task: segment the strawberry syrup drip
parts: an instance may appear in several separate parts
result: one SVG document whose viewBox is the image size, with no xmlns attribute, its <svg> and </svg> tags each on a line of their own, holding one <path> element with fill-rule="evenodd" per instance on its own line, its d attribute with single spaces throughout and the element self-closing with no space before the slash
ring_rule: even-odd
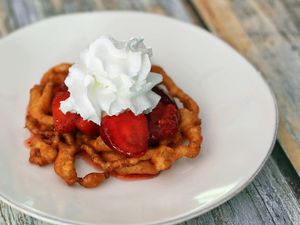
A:
<svg viewBox="0 0 300 225">
<path fill-rule="evenodd" d="M 25 147 L 30 150 L 30 146 L 32 145 L 32 140 L 34 137 L 34 135 L 31 135 L 29 138 L 25 139 L 24 144 Z"/>
<path fill-rule="evenodd" d="M 102 171 L 101 167 L 97 165 L 94 163 L 93 162 L 87 153 L 83 151 L 84 152 L 81 152 L 77 155 L 80 157 L 88 164 L 97 170 L 101 170 Z"/>
</svg>

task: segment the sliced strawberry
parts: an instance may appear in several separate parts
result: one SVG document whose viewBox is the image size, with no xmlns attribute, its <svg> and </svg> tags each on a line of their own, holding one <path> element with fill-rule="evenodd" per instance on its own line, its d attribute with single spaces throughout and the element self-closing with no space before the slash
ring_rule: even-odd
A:
<svg viewBox="0 0 300 225">
<path fill-rule="evenodd" d="M 53 93 L 57 94 L 55 93 L 59 92 L 67 92 L 68 91 L 68 87 L 64 84 L 66 83 L 63 83 L 59 85 L 55 85 L 54 88 Z"/>
<path fill-rule="evenodd" d="M 99 133 L 99 126 L 95 123 L 91 121 L 85 120 L 81 117 L 79 117 L 76 121 L 76 126 L 81 132 L 90 136 L 97 136 Z"/>
<path fill-rule="evenodd" d="M 161 102 L 164 104 L 175 104 L 175 101 L 167 94 L 160 88 L 158 86 L 154 86 L 156 87 L 153 87 L 152 92 L 153 90 L 156 94 L 160 95 L 161 98 L 160 101 Z"/>
<path fill-rule="evenodd" d="M 150 133 L 150 144 L 154 145 L 161 141 L 171 138 L 178 132 L 179 118 L 179 114 L 178 109 L 173 99 L 172 99 L 160 89 L 157 87 L 153 90 L 162 97 L 161 98 L 161 99 L 156 107 L 147 115 L 148 117 L 148 122 Z"/>
<path fill-rule="evenodd" d="M 148 147 L 149 133 L 146 115 L 142 114 L 135 116 L 131 111 L 127 111 L 116 116 L 106 116 L 102 118 L 100 129 L 100 135 L 103 140 L 107 145 L 116 150 L 128 156 L 139 156 L 144 155 Z"/>
<path fill-rule="evenodd" d="M 54 127 L 57 132 L 62 133 L 69 133 L 75 130 L 75 123 L 79 116 L 80 115 L 68 112 L 65 115 L 60 109 L 60 102 L 68 98 L 69 96 L 69 92 L 65 91 L 63 92 L 57 92 L 52 102 L 52 111 L 54 122 Z"/>
</svg>

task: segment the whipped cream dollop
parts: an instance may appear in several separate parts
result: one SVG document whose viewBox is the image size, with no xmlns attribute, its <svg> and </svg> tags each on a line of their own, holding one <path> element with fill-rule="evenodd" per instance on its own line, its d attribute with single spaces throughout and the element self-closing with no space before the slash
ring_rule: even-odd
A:
<svg viewBox="0 0 300 225">
<path fill-rule="evenodd" d="M 150 72 L 151 66 L 150 58 L 152 54 L 152 50 L 144 45 L 142 38 L 132 38 L 128 41 L 118 41 L 108 36 L 102 36 L 96 40 L 85 50 L 81 53 L 78 61 L 70 67 L 65 83 L 70 93 L 69 98 L 61 102 L 60 108 L 63 113 L 69 112 L 78 113 L 83 118 L 94 122 L 100 125 L 102 115 L 117 115 L 126 110 L 130 110 L 137 115 L 145 112 L 149 112 L 159 103 L 160 97 L 150 89 L 162 81 L 162 76 L 158 74 Z"/>
</svg>

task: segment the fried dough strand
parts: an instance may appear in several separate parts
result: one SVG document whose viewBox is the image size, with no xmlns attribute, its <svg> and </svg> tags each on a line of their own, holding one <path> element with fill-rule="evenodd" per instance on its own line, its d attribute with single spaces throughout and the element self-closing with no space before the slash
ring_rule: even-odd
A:
<svg viewBox="0 0 300 225">
<path fill-rule="evenodd" d="M 199 108 L 196 102 L 187 94 L 180 88 L 175 84 L 173 80 L 169 77 L 162 67 L 156 65 L 152 65 L 151 70 L 151 72 L 157 73 L 162 75 L 163 77 L 163 83 L 166 87 L 169 93 L 172 97 L 177 98 L 183 103 L 184 107 L 192 111 L 198 116 L 199 112 Z"/>
<path fill-rule="evenodd" d="M 87 145 L 93 148 L 95 151 L 100 152 L 111 152 L 112 150 L 111 148 L 107 146 L 101 138 L 100 136 L 96 138 L 92 138 L 87 135 L 80 133 L 77 134 L 77 139 L 82 143 Z"/>
<path fill-rule="evenodd" d="M 53 120 L 52 116 L 47 113 L 49 113 L 51 109 L 51 105 L 53 94 L 53 84 L 52 82 L 48 82 L 44 88 L 40 85 L 35 85 L 30 91 L 30 99 L 28 111 L 28 115 L 35 119 L 40 123 L 50 127 L 53 126 Z"/>
<path fill-rule="evenodd" d="M 78 183 L 82 186 L 86 188 L 94 188 L 98 186 L 102 183 L 107 179 L 109 178 L 109 174 L 107 173 L 99 173 L 93 172 L 88 174 L 84 177 L 82 178 L 78 178 Z"/>
<path fill-rule="evenodd" d="M 142 161 L 132 166 L 123 167 L 121 168 L 115 169 L 115 172 L 120 175 L 127 175 L 129 174 L 142 175 L 146 174 L 153 175 L 157 174 L 157 170 L 156 169 L 152 163 L 148 161 Z"/>
<path fill-rule="evenodd" d="M 54 162 L 56 158 L 57 154 L 57 152 L 56 148 L 52 147 L 51 145 L 47 144 L 38 136 L 33 136 L 30 141 L 30 146 L 29 144 L 30 150 L 30 154 L 29 161 L 34 164 L 41 166 L 47 165 Z"/>
<path fill-rule="evenodd" d="M 51 82 L 58 86 L 63 84 L 65 79 L 68 74 L 69 67 L 72 65 L 67 63 L 62 63 L 48 70 L 43 76 L 40 83 L 42 84 L 40 85 L 45 85 L 50 82 Z"/>
<path fill-rule="evenodd" d="M 72 185 L 76 183 L 77 181 L 77 174 L 74 163 L 76 154 L 79 150 L 77 148 L 71 145 L 68 145 L 64 143 L 59 143 L 59 151 L 56 159 L 54 165 L 54 169 L 57 175 L 61 177 L 68 185 Z"/>
<path fill-rule="evenodd" d="M 99 185 L 108 178 L 110 174 L 126 175 L 154 175 L 170 168 L 175 161 L 183 157 L 194 158 L 199 154 L 202 141 L 201 128 L 201 122 L 198 116 L 199 112 L 199 107 L 193 99 L 179 88 L 161 67 L 153 65 L 151 71 L 163 75 L 163 83 L 167 89 L 169 93 L 172 97 L 176 98 L 182 103 L 183 107 L 179 109 L 180 118 L 178 134 L 171 139 L 160 142 L 158 146 L 149 149 L 143 156 L 129 158 L 107 146 L 100 137 L 91 137 L 78 131 L 72 134 L 59 134 L 54 131 L 52 114 L 51 109 L 51 104 L 55 93 L 63 84 L 71 64 L 62 63 L 56 66 L 47 71 L 43 76 L 39 85 L 35 85 L 30 92 L 30 98 L 25 126 L 33 135 L 30 145 L 30 155 L 29 160 L 31 163 L 43 166 L 54 162 L 54 171 L 69 185 L 73 185 L 77 183 L 86 188 L 93 188 Z M 75 166 L 76 155 L 82 151 L 86 152 L 93 164 L 105 172 L 94 172 L 86 175 L 82 178 L 78 177 Z"/>
</svg>

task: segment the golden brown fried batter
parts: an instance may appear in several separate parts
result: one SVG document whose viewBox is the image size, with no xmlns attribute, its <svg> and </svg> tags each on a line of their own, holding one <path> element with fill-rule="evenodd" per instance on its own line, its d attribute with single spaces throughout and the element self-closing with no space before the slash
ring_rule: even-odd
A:
<svg viewBox="0 0 300 225">
<path fill-rule="evenodd" d="M 68 70 L 70 66 L 70 64 L 64 63 L 62 63 L 52 68 L 45 73 L 42 78 L 40 84 L 44 86 L 48 83 L 51 82 L 58 86 L 62 84 L 63 84 L 65 79 L 68 74 Z"/>
<path fill-rule="evenodd" d="M 142 175 L 146 174 L 150 175 L 154 175 L 158 173 L 156 169 L 152 163 L 148 161 L 142 161 L 132 166 L 127 166 L 116 169 L 115 170 L 116 173 L 120 175 L 127 175 L 131 174 L 140 175 L 138 174 Z"/>
<path fill-rule="evenodd" d="M 88 174 L 86 176 L 82 178 L 78 178 L 78 183 L 82 186 L 86 188 L 93 188 L 99 186 L 102 182 L 108 178 L 109 178 L 109 174 L 107 173 L 94 173 L 96 172 Z"/>
<path fill-rule="evenodd" d="M 112 151 L 104 142 L 101 138 L 100 136 L 96 138 L 92 138 L 87 135 L 80 133 L 78 133 L 77 136 L 78 141 L 82 141 L 80 142 L 83 143 L 91 147 L 96 151 L 99 152 L 108 151 L 108 152 Z"/>
<path fill-rule="evenodd" d="M 56 159 L 54 165 L 54 169 L 57 174 L 58 175 L 69 185 L 74 185 L 77 181 L 77 175 L 74 163 L 76 154 L 79 150 L 77 148 L 71 145 L 68 145 L 64 143 L 60 143 L 58 147 L 59 151 Z"/>
<path fill-rule="evenodd" d="M 162 141 L 157 147 L 151 148 L 141 157 L 127 157 L 120 153 L 109 148 L 100 137 L 90 137 L 77 131 L 73 134 L 59 134 L 54 131 L 52 114 L 51 109 L 51 104 L 56 91 L 62 86 L 71 64 L 61 64 L 52 68 L 44 74 L 39 85 L 35 85 L 30 92 L 30 98 L 26 120 L 26 126 L 33 135 L 30 146 L 30 162 L 42 166 L 54 162 L 54 170 L 67 184 L 72 185 L 78 182 L 82 186 L 88 188 L 96 187 L 109 177 L 109 174 L 126 176 L 131 175 L 153 175 L 158 174 L 162 171 L 170 168 L 175 161 L 183 157 L 195 158 L 199 153 L 202 141 L 201 128 L 201 123 L 198 116 L 199 112 L 199 108 L 195 101 L 179 88 L 161 67 L 153 65 L 151 71 L 163 75 L 163 83 L 171 96 L 178 99 L 184 105 L 179 110 L 180 117 L 179 130 L 175 137 L 169 140 Z M 93 164 L 105 171 L 91 173 L 82 178 L 77 177 L 75 165 L 76 155 L 81 151 L 86 153 Z"/>
<path fill-rule="evenodd" d="M 50 145 L 46 143 L 38 136 L 33 136 L 30 141 L 30 146 L 29 144 L 30 150 L 30 154 L 29 161 L 34 164 L 36 164 L 40 166 L 43 166 L 48 164 L 53 163 L 56 158 L 57 154 L 57 152 L 56 148 L 55 148 Z"/>
<path fill-rule="evenodd" d="M 35 119 L 40 123 L 48 126 L 52 126 L 53 124 L 53 120 L 52 116 L 48 114 L 51 110 L 51 105 L 53 94 L 52 92 L 53 88 L 53 84 L 52 82 L 48 82 L 44 88 L 40 85 L 35 85 L 30 91 L 30 101 L 28 110 L 28 114 L 34 119 Z"/>
<path fill-rule="evenodd" d="M 196 102 L 188 95 L 174 83 L 174 82 L 161 67 L 156 65 L 152 65 L 151 70 L 151 72 L 153 72 L 161 74 L 163 77 L 163 83 L 166 87 L 169 93 L 172 97 L 177 98 L 183 103 L 184 107 L 195 113 L 198 119 L 199 108 Z"/>
</svg>

